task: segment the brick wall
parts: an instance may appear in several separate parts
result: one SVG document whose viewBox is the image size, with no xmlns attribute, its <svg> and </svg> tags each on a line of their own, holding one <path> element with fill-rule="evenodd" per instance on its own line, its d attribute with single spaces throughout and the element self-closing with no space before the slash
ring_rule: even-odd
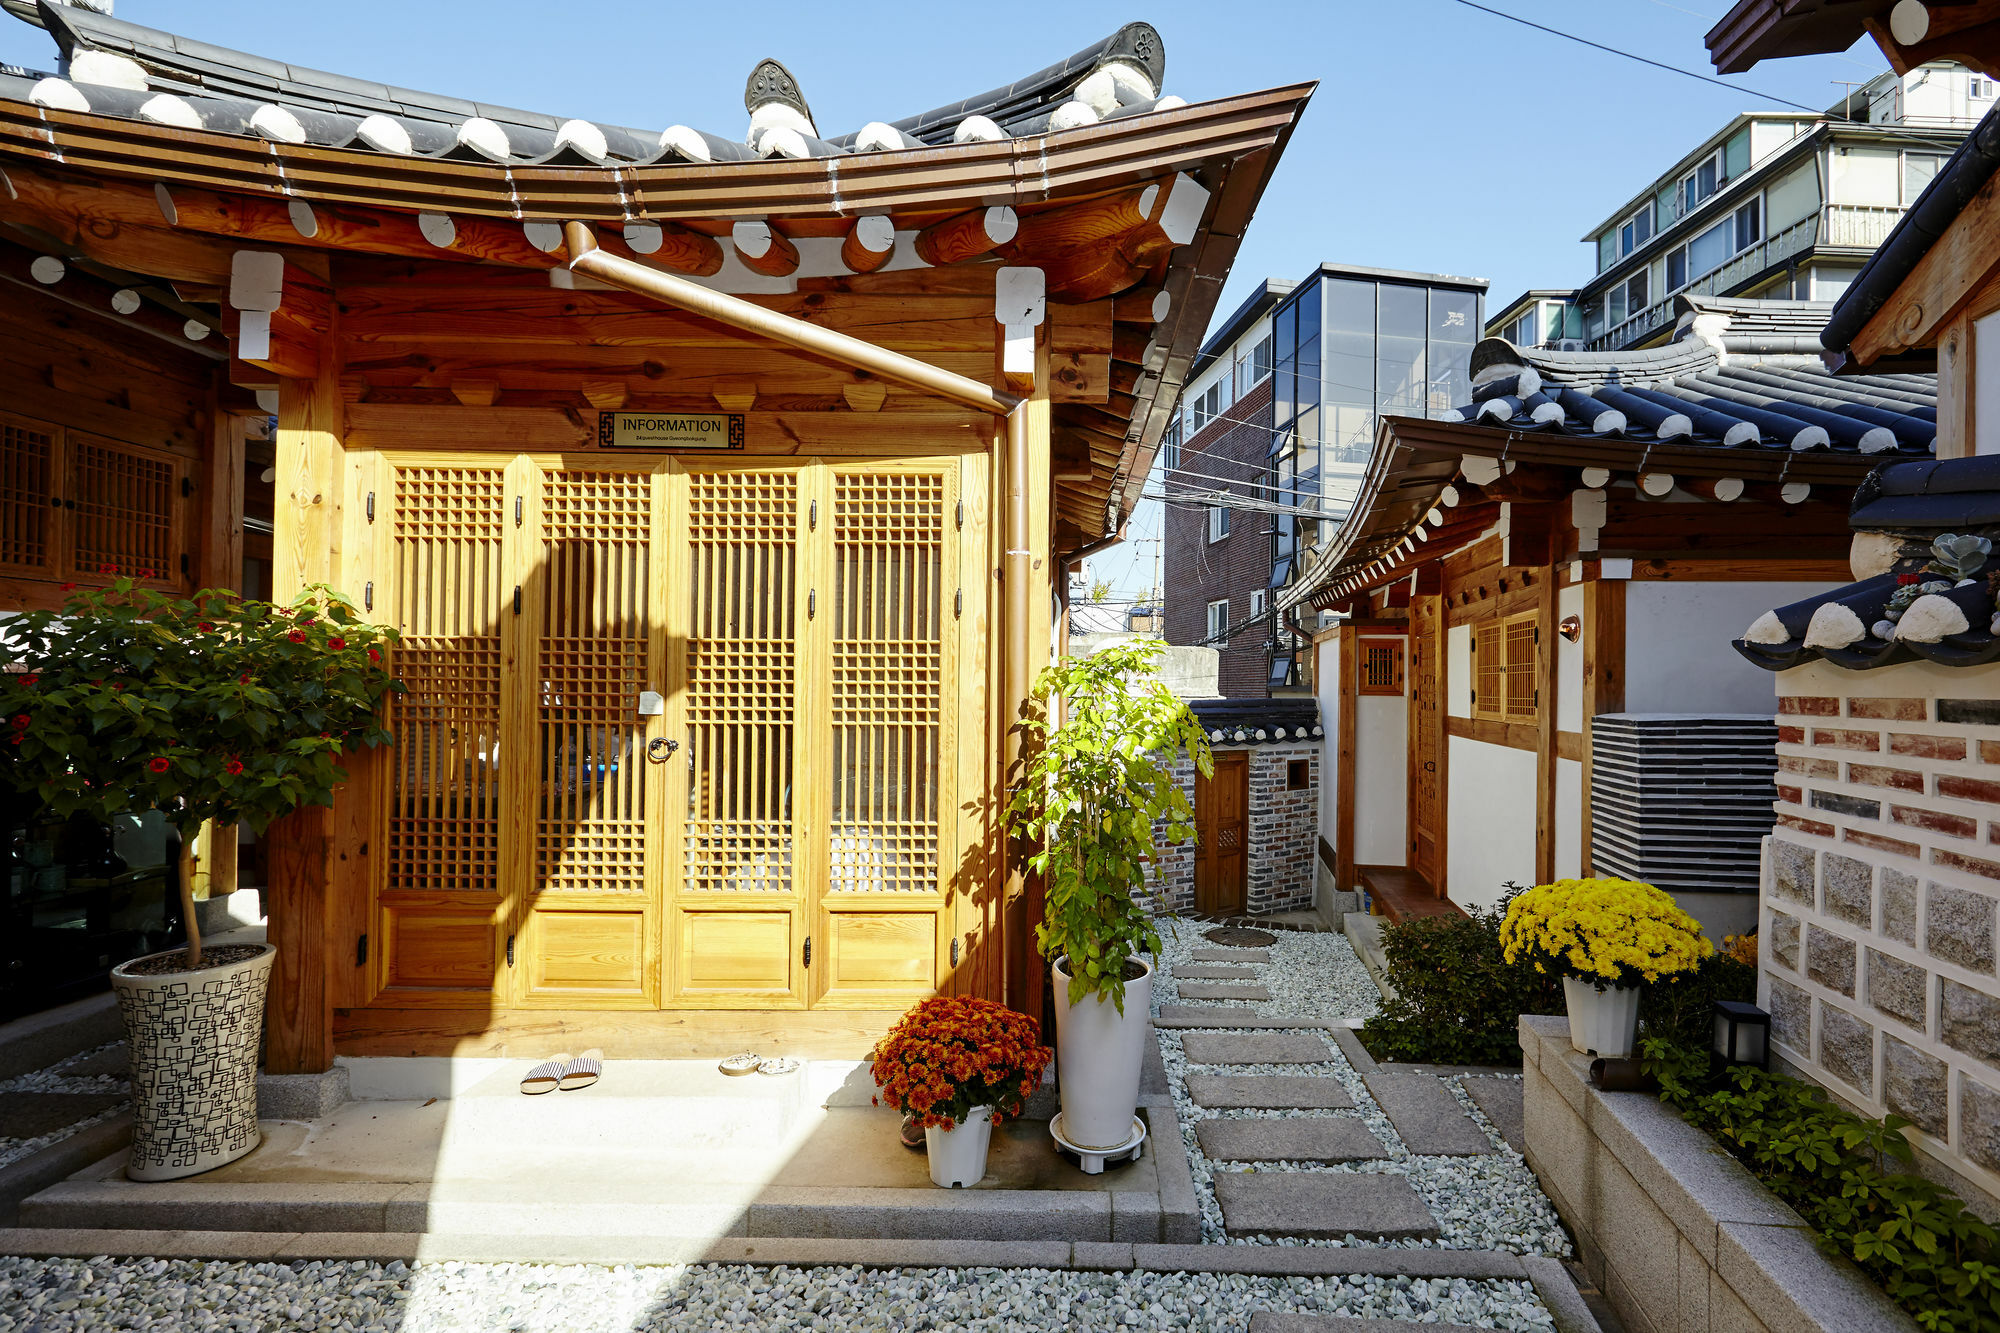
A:
<svg viewBox="0 0 2000 1333">
<path fill-rule="evenodd" d="M 1171 645 L 1187 646 L 1206 636 L 1207 602 L 1228 597 L 1231 625 L 1241 625 L 1250 615 L 1250 593 L 1267 586 L 1271 567 L 1271 518 L 1263 514 L 1232 510 L 1230 534 L 1215 543 L 1208 542 L 1206 508 L 1170 505 L 1165 513 L 1163 563 L 1165 640 Z M 1169 474 L 1167 481 L 1172 490 L 1205 489 L 1219 484 L 1208 477 L 1228 478 L 1243 493 L 1260 483 L 1269 450 L 1272 418 L 1272 380 L 1268 378 L 1182 445 L 1181 467 L 1204 476 Z M 1226 697 L 1267 697 L 1269 657 L 1263 647 L 1267 634 L 1252 629 L 1219 646 L 1219 690 Z"/>
<path fill-rule="evenodd" d="M 1776 825 L 1765 856 L 1760 987 L 1781 1053 L 1865 1112 L 1901 1114 L 1922 1130 L 1921 1147 L 1995 1207 L 2000 1196 L 2000 976 L 1996 976 L 1996 920 L 2000 918 L 2000 666 L 1953 669 L 1917 662 L 1864 672 L 1847 672 L 1820 662 L 1780 674 Z"/>
<path fill-rule="evenodd" d="M 1249 792 L 1246 908 L 1255 915 L 1312 908 L 1314 895 L 1320 752 L 1320 744 L 1316 743 L 1246 747 L 1215 746 L 1218 752 L 1247 747 L 1249 758 Z M 1195 842 L 1167 845 L 1164 821 L 1156 823 L 1155 836 L 1162 853 L 1148 876 L 1155 903 L 1180 911 L 1194 910 Z M 1173 765 L 1173 780 L 1193 801 L 1195 768 L 1183 757 Z M 1288 788 L 1289 764 L 1299 759 L 1308 763 L 1308 783 L 1300 789 Z"/>
</svg>

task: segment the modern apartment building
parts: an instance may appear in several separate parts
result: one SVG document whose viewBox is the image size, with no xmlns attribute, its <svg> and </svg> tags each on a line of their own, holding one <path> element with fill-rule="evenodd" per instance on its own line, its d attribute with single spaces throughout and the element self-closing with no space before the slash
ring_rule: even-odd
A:
<svg viewBox="0 0 2000 1333">
<path fill-rule="evenodd" d="M 1164 529 L 1165 634 L 1171 645 L 1208 643 L 1220 649 L 1220 689 L 1226 697 L 1256 696 L 1307 686 L 1298 664 L 1314 626 L 1281 623 L 1268 611 L 1274 596 L 1344 516 L 1371 456 L 1377 420 L 1384 415 L 1443 416 L 1470 398 L 1469 358 L 1483 323 L 1485 280 L 1323 263 L 1299 283 L 1268 280 L 1213 333 L 1195 360 L 1182 398 L 1179 429 L 1162 452 L 1162 484 L 1170 498 Z"/>
<path fill-rule="evenodd" d="M 1573 292 L 1530 291 L 1496 312 L 1485 331 L 1522 347 L 1619 350 L 1664 343 L 1674 332 L 1673 298 L 1680 294 L 1835 300 L 1964 136 L 1994 104 L 1995 81 L 1952 62 L 1934 62 L 1901 75 L 1888 71 L 1856 89 L 1823 114 L 1762 112 L 1737 116 L 1619 205 L 1581 239 L 1591 247 L 1595 275 Z"/>
</svg>

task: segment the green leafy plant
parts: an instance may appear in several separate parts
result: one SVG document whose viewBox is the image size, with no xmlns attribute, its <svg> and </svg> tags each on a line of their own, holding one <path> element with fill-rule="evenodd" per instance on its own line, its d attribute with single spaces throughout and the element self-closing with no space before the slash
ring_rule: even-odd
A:
<svg viewBox="0 0 2000 1333">
<path fill-rule="evenodd" d="M 1721 951 L 1704 958 L 1695 970 L 1665 975 L 1643 989 L 1640 1001 L 1640 1022 L 1648 1036 L 1664 1036 L 1694 1049 L 1706 1051 L 1712 1041 L 1715 1000 L 1755 1002 L 1757 978 L 1755 966 Z"/>
<path fill-rule="evenodd" d="M 1894 1115 L 1877 1120 L 1856 1116 L 1830 1103 L 1819 1090 L 1796 1079 L 1740 1065 L 1714 1072 L 1705 1047 L 1650 1035 L 1640 1043 L 1644 1066 L 1660 1083 L 1661 1099 L 1712 1136 L 1815 1228 L 1822 1248 L 1850 1258 L 1922 1327 L 1935 1333 L 2000 1333 L 2000 1232 L 1973 1214 L 1954 1193 L 1913 1171 L 1885 1169 L 1890 1162 L 1909 1167 L 1914 1152 L 1903 1132 L 1910 1122 Z"/>
<path fill-rule="evenodd" d="M 1037 942 L 1044 958 L 1067 960 L 1070 1004 L 1101 991 L 1123 1012 L 1126 960 L 1139 953 L 1156 954 L 1161 945 L 1151 917 L 1139 900 L 1148 866 L 1156 857 L 1155 820 L 1164 820 L 1167 839 L 1178 843 L 1194 835 L 1192 803 L 1171 777 L 1172 760 L 1184 752 L 1204 776 L 1213 776 L 1213 761 L 1206 737 L 1188 707 L 1153 675 L 1161 644 L 1137 643 L 1061 661 L 1041 672 L 1030 695 L 1034 710 L 1021 721 L 1029 735 L 1020 787 L 1008 810 L 1015 835 L 1041 843 L 1029 863 L 1046 878 L 1046 907 Z M 1060 703 L 1061 721 L 1051 721 Z"/>
<path fill-rule="evenodd" d="M 62 817 L 80 812 L 101 820 L 159 809 L 180 834 L 180 888 L 191 965 L 200 965 L 201 950 L 193 903 L 200 896 L 196 850 L 203 828 L 246 822 L 258 830 L 302 805 L 330 805 L 343 750 L 389 740 L 379 721 L 380 704 L 396 685 L 386 671 L 385 652 L 395 631 L 362 623 L 349 603 L 328 587 L 309 586 L 291 606 L 278 607 L 212 589 L 179 599 L 142 587 L 132 577 L 117 577 L 104 589 L 73 590 L 62 610 L 30 612 L 6 621 L 0 643 L 0 716 L 6 718 L 0 777 Z"/>
<path fill-rule="evenodd" d="M 1423 917 L 1382 927 L 1386 977 L 1394 993 L 1360 1031 L 1361 1041 L 1379 1059 L 1450 1064 L 1519 1065 L 1518 1016 L 1522 1014 L 1564 1014 L 1566 1010 L 1560 977 L 1537 971 L 1527 962 L 1507 962 L 1501 941 L 1501 926 L 1508 905 L 1521 888 L 1509 883 L 1502 903 L 1460 916 Z"/>
</svg>

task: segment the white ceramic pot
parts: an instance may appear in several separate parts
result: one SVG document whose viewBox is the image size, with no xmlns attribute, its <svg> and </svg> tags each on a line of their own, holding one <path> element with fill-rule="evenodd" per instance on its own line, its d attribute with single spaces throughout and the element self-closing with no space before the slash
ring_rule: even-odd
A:
<svg viewBox="0 0 2000 1333">
<path fill-rule="evenodd" d="M 1150 1007 L 1153 970 L 1143 959 L 1132 958 L 1145 972 L 1125 985 L 1123 1015 L 1103 992 L 1089 993 L 1074 1007 L 1069 1002 L 1070 976 L 1059 959 L 1052 966 L 1056 1023 L 1058 1076 L 1064 1138 L 1076 1147 L 1109 1149 L 1122 1146 L 1131 1138 L 1146 1045 L 1152 1034 Z"/>
<path fill-rule="evenodd" d="M 195 971 L 149 975 L 129 971 L 140 959 L 121 965 L 110 974 L 129 1041 L 135 1124 L 126 1175 L 139 1182 L 178 1179 L 222 1166 L 252 1151 L 259 1143 L 256 1078 L 268 982 L 277 950 L 266 943 L 255 956 Z"/>
<path fill-rule="evenodd" d="M 950 1129 L 927 1127 L 925 1131 L 929 1171 L 935 1185 L 945 1188 L 963 1188 L 977 1185 L 985 1176 L 991 1138 L 993 1107 L 973 1107 L 964 1119 Z"/>
<path fill-rule="evenodd" d="M 1602 985 L 1566 976 L 1564 986 L 1572 1045 L 1576 1050 L 1601 1057 L 1622 1058 L 1631 1056 L 1635 1045 L 1640 989 L 1636 987 Z"/>
</svg>

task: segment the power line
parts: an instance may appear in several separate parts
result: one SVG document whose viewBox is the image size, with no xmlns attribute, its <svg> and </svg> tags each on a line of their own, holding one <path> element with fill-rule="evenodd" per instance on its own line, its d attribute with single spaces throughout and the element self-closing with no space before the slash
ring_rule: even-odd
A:
<svg viewBox="0 0 2000 1333">
<path fill-rule="evenodd" d="M 1758 90 L 1744 87 L 1601 43 L 1469 0 L 1454 0 L 1459 4 L 1574 42 L 1739 93 L 1745 93 L 1817 115 L 1828 115 L 1827 111 Z"/>
</svg>

